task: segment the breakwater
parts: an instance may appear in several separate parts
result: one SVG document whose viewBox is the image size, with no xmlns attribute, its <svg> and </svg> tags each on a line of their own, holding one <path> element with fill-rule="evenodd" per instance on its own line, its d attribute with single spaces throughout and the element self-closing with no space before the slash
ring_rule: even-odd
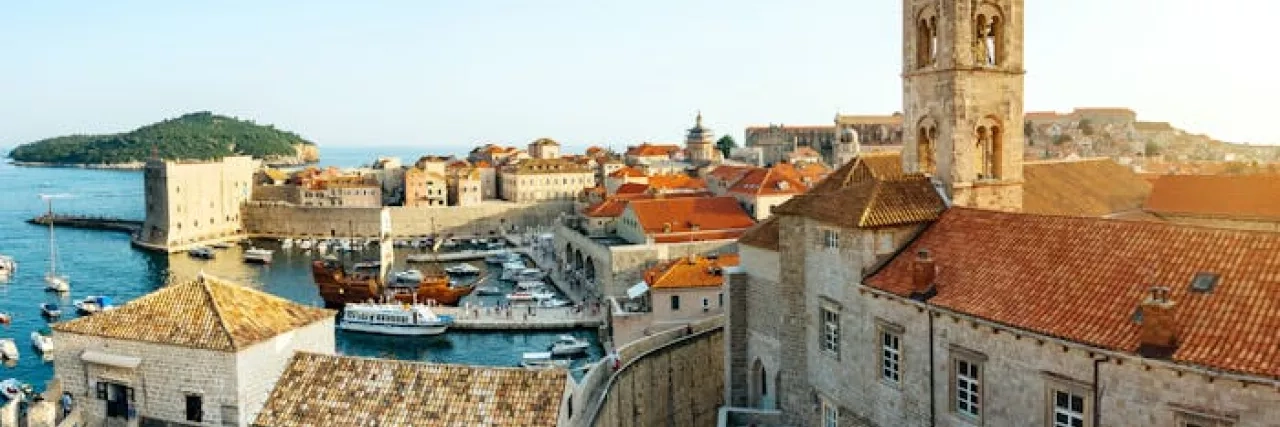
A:
<svg viewBox="0 0 1280 427">
<path fill-rule="evenodd" d="M 133 233 L 141 229 L 142 221 L 100 216 L 66 215 L 55 215 L 51 217 L 47 214 L 43 214 L 25 221 L 30 224 L 46 226 L 52 221 L 55 226 L 62 227 L 118 231 Z"/>
</svg>

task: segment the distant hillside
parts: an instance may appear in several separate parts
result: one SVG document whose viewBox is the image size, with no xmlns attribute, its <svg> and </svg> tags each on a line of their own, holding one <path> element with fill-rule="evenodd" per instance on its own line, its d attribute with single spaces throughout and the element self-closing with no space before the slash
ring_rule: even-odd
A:
<svg viewBox="0 0 1280 427">
<path fill-rule="evenodd" d="M 318 160 L 313 142 L 305 140 L 295 133 L 279 130 L 270 125 L 259 125 L 250 121 L 204 112 L 196 112 L 142 127 L 126 133 L 106 135 L 73 135 L 51 138 L 20 145 L 8 153 L 11 158 L 19 162 L 58 164 L 118 164 L 142 162 L 152 157 L 153 152 L 163 159 L 212 159 L 232 155 L 248 155 L 275 163 L 304 163 Z"/>
</svg>

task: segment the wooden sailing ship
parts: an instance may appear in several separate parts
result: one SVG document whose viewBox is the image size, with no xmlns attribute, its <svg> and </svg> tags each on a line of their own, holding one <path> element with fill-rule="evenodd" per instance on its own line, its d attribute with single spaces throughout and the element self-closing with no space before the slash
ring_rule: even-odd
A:
<svg viewBox="0 0 1280 427">
<path fill-rule="evenodd" d="M 349 270 L 336 258 L 330 257 L 312 262 L 312 275 L 326 308 L 340 308 L 349 303 L 396 300 L 405 303 L 432 303 L 449 306 L 457 306 L 463 296 L 470 294 L 483 277 L 468 285 L 455 287 L 451 286 L 449 277 L 439 266 L 438 259 L 424 267 L 422 279 L 417 283 L 399 283 L 388 279 L 388 270 L 393 262 L 393 244 L 389 236 L 389 215 L 384 211 L 383 230 L 380 246 L 380 262 L 377 273 L 365 273 L 355 269 Z M 433 258 L 439 247 L 439 238 L 432 250 Z"/>
</svg>

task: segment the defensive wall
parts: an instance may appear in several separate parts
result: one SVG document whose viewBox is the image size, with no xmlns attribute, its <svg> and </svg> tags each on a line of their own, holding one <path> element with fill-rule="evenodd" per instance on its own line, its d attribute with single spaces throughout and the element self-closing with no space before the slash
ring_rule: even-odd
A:
<svg viewBox="0 0 1280 427">
<path fill-rule="evenodd" d="M 536 227 L 554 223 L 561 214 L 571 212 L 573 202 L 543 202 L 535 204 L 524 204 L 496 201 L 487 201 L 480 204 L 471 206 L 420 207 L 389 207 L 393 237 L 424 237 L 434 233 L 468 235 L 498 233 L 502 230 L 524 230 L 528 227 Z M 252 237 L 347 237 L 376 238 L 380 229 L 382 208 L 324 207 L 297 206 L 278 202 L 249 202 L 244 207 L 243 219 L 245 232 Z"/>
<path fill-rule="evenodd" d="M 696 254 L 721 253 L 737 253 L 736 239 L 670 243 L 617 244 L 611 245 L 598 242 L 563 224 L 557 224 L 554 231 L 555 237 L 554 242 L 558 258 L 572 270 L 589 270 L 599 294 L 609 296 L 625 295 L 627 288 L 643 281 L 643 272 L 657 263 Z"/>
</svg>

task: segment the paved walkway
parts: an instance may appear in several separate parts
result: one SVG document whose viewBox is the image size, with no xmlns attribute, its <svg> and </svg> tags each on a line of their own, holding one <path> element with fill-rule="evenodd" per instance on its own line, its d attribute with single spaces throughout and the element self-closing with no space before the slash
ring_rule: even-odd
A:
<svg viewBox="0 0 1280 427">
<path fill-rule="evenodd" d="M 579 310 L 573 307 L 550 308 L 519 304 L 502 309 L 491 307 L 436 307 L 432 309 L 436 314 L 450 315 L 454 317 L 453 329 L 508 330 L 570 329 L 575 328 L 594 328 L 603 324 L 603 315 L 598 312 L 594 314 L 589 310 Z"/>
</svg>

